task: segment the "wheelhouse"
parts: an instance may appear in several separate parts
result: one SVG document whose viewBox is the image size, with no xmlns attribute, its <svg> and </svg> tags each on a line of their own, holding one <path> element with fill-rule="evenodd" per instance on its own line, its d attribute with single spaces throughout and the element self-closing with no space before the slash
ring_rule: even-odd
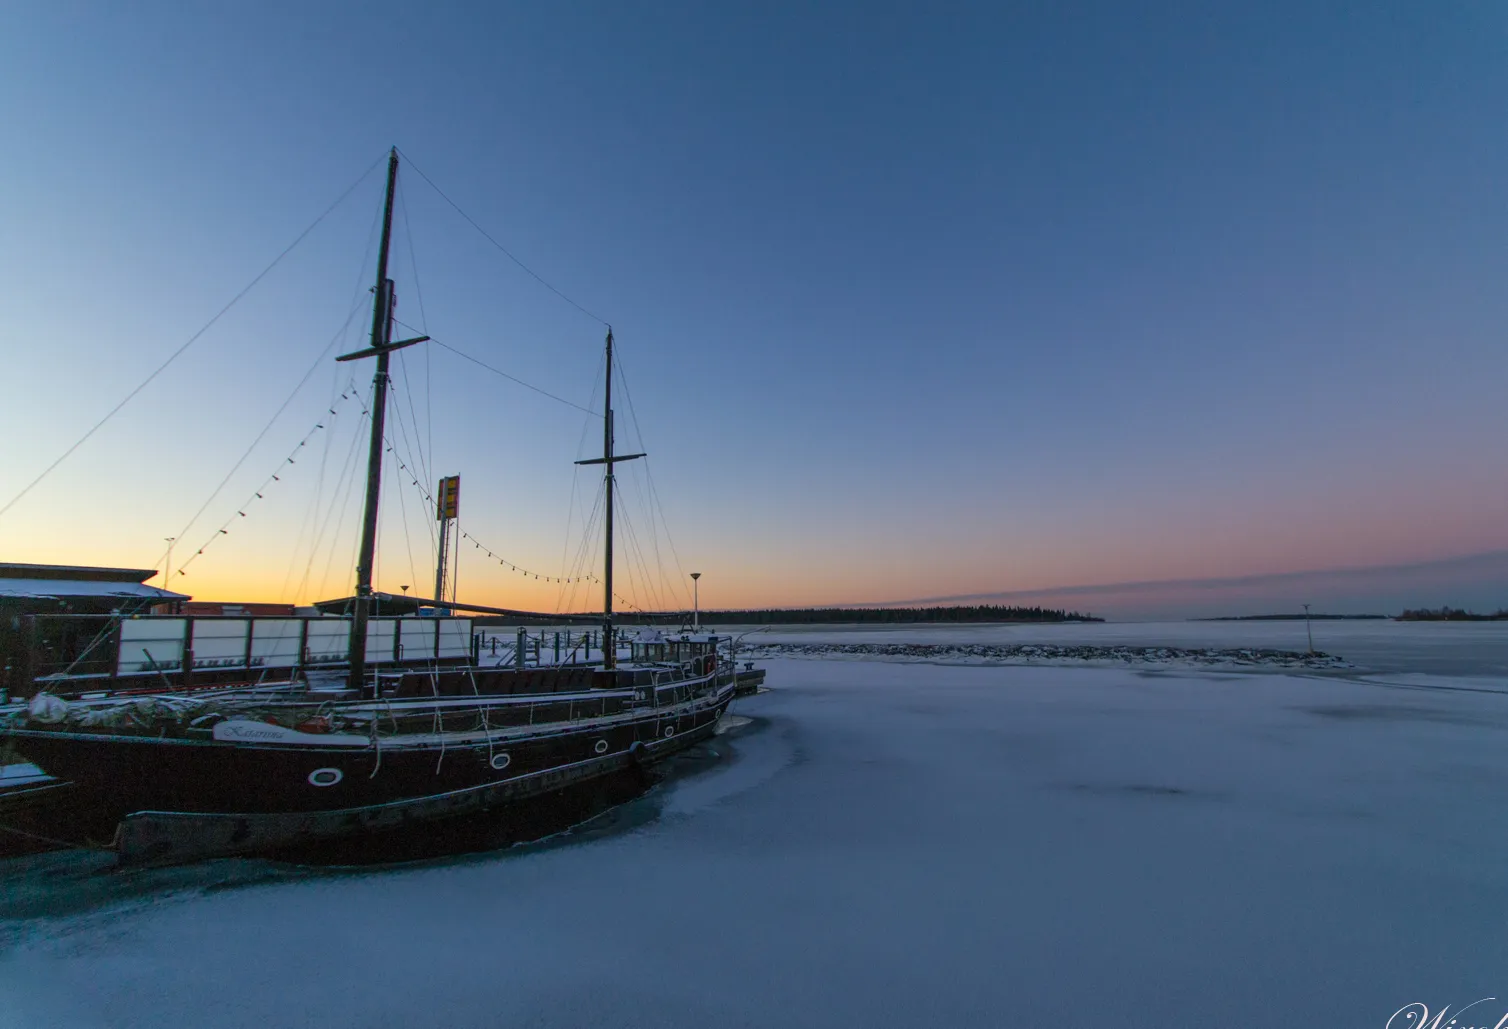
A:
<svg viewBox="0 0 1508 1029">
<path fill-rule="evenodd" d="M 631 661 L 636 664 L 672 664 L 681 665 L 693 663 L 696 659 L 716 655 L 720 644 L 728 638 L 709 634 L 666 637 L 657 633 L 641 635 L 631 642 Z"/>
</svg>

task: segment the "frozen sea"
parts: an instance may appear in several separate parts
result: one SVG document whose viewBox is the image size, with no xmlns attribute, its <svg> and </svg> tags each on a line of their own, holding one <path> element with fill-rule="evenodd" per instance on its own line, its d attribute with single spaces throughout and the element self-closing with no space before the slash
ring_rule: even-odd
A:
<svg viewBox="0 0 1508 1029">
<path fill-rule="evenodd" d="M 0 863 L 0 1027 L 105 1026 L 533 1027 L 900 1026 L 1414 1026 L 1487 997 L 1454 1025 L 1494 1027 L 1508 1008 L 1508 702 L 1508 631 L 1499 625 L 1315 624 L 1316 646 L 1353 660 L 1356 672 L 1315 676 L 1146 668 L 1001 666 L 824 659 L 768 660 L 770 691 L 734 704 L 745 719 L 652 790 L 581 833 L 501 852 L 352 870 L 242 860 L 151 872 L 103 872 L 90 854 L 52 854 Z M 1302 622 L 1030 628 L 781 629 L 760 636 L 788 641 L 1029 642 L 1132 642 L 1139 645 L 1304 647 Z"/>
</svg>

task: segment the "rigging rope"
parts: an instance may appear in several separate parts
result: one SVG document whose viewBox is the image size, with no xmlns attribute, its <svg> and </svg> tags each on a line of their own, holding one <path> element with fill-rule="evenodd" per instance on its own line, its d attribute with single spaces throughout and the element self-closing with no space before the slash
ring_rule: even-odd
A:
<svg viewBox="0 0 1508 1029">
<path fill-rule="evenodd" d="M 602 417 L 599 413 L 536 386 L 524 380 L 490 365 L 462 351 L 431 336 L 429 341 L 485 369 L 544 396 L 595 417 Z M 423 330 L 417 328 L 394 317 L 394 323 L 412 331 L 423 334 Z"/>
<path fill-rule="evenodd" d="M 322 364 L 327 354 L 345 334 L 362 302 L 358 301 L 349 312 L 343 325 L 332 337 L 309 368 L 244 452 L 201 506 L 175 536 L 175 540 L 185 538 L 192 527 L 204 512 L 218 496 L 276 422 Z M 162 563 L 166 556 L 166 551 L 158 558 L 158 563 Z"/>
<path fill-rule="evenodd" d="M 581 582 L 602 582 L 594 576 L 586 575 L 572 577 L 541 574 L 518 565 L 486 547 L 474 536 L 467 531 L 461 531 L 458 536 L 474 543 L 474 549 L 486 553 L 489 558 L 527 578 L 548 582 L 566 584 Z M 389 452 L 393 453 L 399 468 L 410 480 L 411 484 L 432 509 L 438 508 L 438 500 L 415 475 L 416 470 L 403 461 L 397 453 L 392 439 L 384 434 L 384 441 Z M 370 418 L 370 410 L 363 401 L 359 400 L 364 415 Z M 434 598 L 441 601 L 445 598 Z"/>
<path fill-rule="evenodd" d="M 678 574 L 677 584 L 678 600 L 692 600 L 684 586 L 687 576 L 679 556 L 653 477 L 649 458 L 647 454 L 643 459 L 644 474 L 654 509 L 650 513 L 651 531 L 656 550 L 657 563 L 663 568 L 663 563 L 659 561 L 658 546 L 658 533 L 654 526 L 654 513 L 658 512 L 660 523 L 664 527 L 668 543 L 675 561 Z M 618 375 L 640 450 L 647 451 L 628 383 L 622 364 L 621 347 L 614 357 L 618 370 Z"/>
<path fill-rule="evenodd" d="M 256 501 L 264 498 L 263 491 L 267 490 L 273 482 L 281 482 L 281 477 L 275 472 L 270 475 L 232 517 L 228 518 L 215 533 L 175 570 L 178 576 L 185 576 L 187 567 L 192 564 L 203 554 L 205 550 L 222 537 L 229 534 L 228 526 L 234 522 L 236 517 L 246 518 L 246 510 Z M 326 428 L 324 422 L 316 423 L 277 468 L 282 471 L 286 465 L 296 464 L 295 458 L 301 450 L 316 433 Z M 327 410 L 328 416 L 336 416 L 340 400 Z M 347 399 L 351 393 L 343 393 L 341 399 Z"/>
<path fill-rule="evenodd" d="M 410 167 L 448 204 L 497 249 L 538 282 L 579 311 L 606 327 L 608 322 L 579 303 L 557 288 L 535 272 L 485 230 L 481 225 L 461 208 L 430 179 L 424 171 L 415 164 L 409 155 L 400 149 L 399 152 Z"/>
<path fill-rule="evenodd" d="M 362 440 L 361 429 L 366 423 L 367 418 L 364 412 L 357 424 L 340 474 L 330 495 L 330 504 L 316 534 L 311 540 L 309 558 L 296 595 L 303 597 L 312 581 L 312 569 L 335 514 L 348 509 L 357 477 L 355 473 Z M 317 594 L 323 595 L 341 533 L 338 528 L 330 543 L 330 547 Z M 357 391 L 354 382 L 348 391 L 354 395 Z"/>
<path fill-rule="evenodd" d="M 102 427 L 184 353 L 264 278 L 361 184 L 381 162 L 380 158 L 375 161 L 328 207 L 311 223 L 258 274 L 195 333 L 66 450 L 0 509 L 1 518 L 54 470 L 76 451 Z"/>
</svg>

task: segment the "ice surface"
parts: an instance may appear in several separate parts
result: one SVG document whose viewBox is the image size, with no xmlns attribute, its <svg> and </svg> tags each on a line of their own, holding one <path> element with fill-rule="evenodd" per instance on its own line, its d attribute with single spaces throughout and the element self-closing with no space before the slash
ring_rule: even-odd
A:
<svg viewBox="0 0 1508 1029">
<path fill-rule="evenodd" d="M 1304 621 L 1194 621 L 925 626 L 911 625 L 813 625 L 765 627 L 744 637 L 746 643 L 910 643 L 988 645 L 1128 646 L 1227 649 L 1249 648 L 1304 651 L 1308 646 Z M 1508 622 L 1396 622 L 1389 620 L 1316 620 L 1311 623 L 1314 647 L 1370 671 L 1416 672 L 1440 675 L 1487 675 L 1508 678 Z M 754 627 L 730 630 L 741 633 Z"/>
<path fill-rule="evenodd" d="M 85 876 L 87 858 L 59 856 L 0 865 L 4 886 L 56 913 L 10 918 L 0 948 L 0 1027 L 67 1026 L 699 1026 L 1258 1026 L 1296 1023 L 1380 1027 L 1409 1001 L 1458 1007 L 1485 996 L 1508 997 L 1508 878 L 1502 863 L 1508 844 L 1508 681 L 1482 671 L 1466 691 L 1438 671 L 1398 669 L 1386 684 L 1301 676 L 779 659 L 767 662 L 773 691 L 735 703 L 753 722 L 710 745 L 724 755 L 632 802 L 655 816 L 566 844 L 408 867 L 330 875 L 251 861 L 164 872 Z M 1472 1010 L 1490 1027 L 1508 1008 L 1495 1001 Z"/>
</svg>

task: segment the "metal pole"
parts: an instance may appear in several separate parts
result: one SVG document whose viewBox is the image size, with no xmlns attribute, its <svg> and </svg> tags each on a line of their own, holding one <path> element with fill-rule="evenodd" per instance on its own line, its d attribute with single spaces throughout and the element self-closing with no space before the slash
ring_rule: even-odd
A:
<svg viewBox="0 0 1508 1029">
<path fill-rule="evenodd" d="M 444 480 L 441 480 L 441 494 L 439 515 L 440 527 L 437 554 L 435 591 L 433 595 L 437 600 L 444 601 L 445 597 L 447 562 L 449 546 L 449 534 L 450 520 L 444 514 Z"/>
<path fill-rule="evenodd" d="M 171 589 L 171 554 L 176 537 L 169 537 L 164 539 L 168 543 L 164 576 L 163 588 L 167 589 Z"/>
<path fill-rule="evenodd" d="M 384 437 L 385 406 L 388 382 L 389 354 L 381 351 L 377 356 L 371 424 L 367 484 L 361 542 L 357 566 L 356 592 L 350 637 L 349 684 L 352 689 L 364 689 L 366 636 L 371 605 L 372 583 Z M 383 222 L 379 251 L 371 332 L 371 347 L 380 349 L 390 342 L 393 311 L 393 285 L 387 274 L 394 197 L 398 164 L 397 150 L 393 148 L 389 155 Z"/>
<path fill-rule="evenodd" d="M 1306 622 L 1306 632 L 1308 639 L 1308 652 L 1311 654 L 1315 653 L 1312 636 L 1312 630 L 1310 620 L 1310 604 L 1303 604 L 1305 612 Z"/>
<path fill-rule="evenodd" d="M 700 572 L 691 572 L 689 576 L 693 579 L 694 597 L 694 618 L 693 631 L 699 631 L 699 584 Z"/>
</svg>

